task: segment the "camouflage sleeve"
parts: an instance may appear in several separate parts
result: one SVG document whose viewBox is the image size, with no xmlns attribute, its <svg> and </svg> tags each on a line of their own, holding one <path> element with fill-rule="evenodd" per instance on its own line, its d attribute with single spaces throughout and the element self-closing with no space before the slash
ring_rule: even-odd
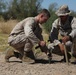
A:
<svg viewBox="0 0 76 75">
<path fill-rule="evenodd" d="M 58 33 L 59 35 L 57 25 L 57 21 L 56 19 L 52 25 L 52 28 L 50 34 L 51 43 L 52 42 L 58 44 L 61 42 L 58 40 Z"/>
<path fill-rule="evenodd" d="M 24 28 L 25 36 L 30 40 L 33 45 L 34 45 L 40 42 L 40 41 L 36 36 L 33 31 L 33 29 L 34 21 L 30 20 L 28 20 L 25 25 Z"/>
<path fill-rule="evenodd" d="M 75 38 L 76 36 L 76 18 L 73 18 L 72 23 L 71 21 L 72 26 L 71 24 L 72 28 L 72 30 L 70 34 L 69 35 L 73 38 Z"/>
<path fill-rule="evenodd" d="M 39 26 L 37 26 L 37 28 L 34 33 L 35 33 L 35 34 L 40 41 L 41 41 L 45 40 L 43 38 L 42 32 L 42 28 Z"/>
</svg>

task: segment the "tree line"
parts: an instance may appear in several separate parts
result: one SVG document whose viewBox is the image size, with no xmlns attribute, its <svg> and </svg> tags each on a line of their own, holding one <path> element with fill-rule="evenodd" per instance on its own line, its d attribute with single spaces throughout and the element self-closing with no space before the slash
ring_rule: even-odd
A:
<svg viewBox="0 0 76 75">
<path fill-rule="evenodd" d="M 14 19 L 21 20 L 27 17 L 32 16 L 34 17 L 35 16 L 42 10 L 41 3 L 44 1 L 42 0 L 0 0 L 0 18 L 2 18 L 6 21 L 10 19 Z M 46 22 L 48 23 L 45 23 L 44 28 L 49 32 L 51 28 L 51 26 L 53 22 L 57 17 L 55 14 L 55 13 L 58 8 L 58 4 L 56 3 L 51 3 L 48 8 L 49 11 L 51 15 L 50 19 Z M 75 13 L 73 10 L 72 15 L 76 16 L 76 11 Z"/>
<path fill-rule="evenodd" d="M 11 19 L 9 18 L 16 19 L 23 19 L 29 16 L 35 16 L 39 13 L 37 12 L 41 10 L 41 4 L 43 0 L 9 0 L 9 3 L 8 0 L 4 1 L 6 0 L 0 0 L 0 16 L 1 16 L 6 20 Z"/>
</svg>

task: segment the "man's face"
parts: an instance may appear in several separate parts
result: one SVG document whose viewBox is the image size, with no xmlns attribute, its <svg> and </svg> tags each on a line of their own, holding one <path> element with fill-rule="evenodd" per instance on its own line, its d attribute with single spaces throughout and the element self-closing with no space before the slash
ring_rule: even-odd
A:
<svg viewBox="0 0 76 75">
<path fill-rule="evenodd" d="M 46 22 L 46 21 L 50 18 L 45 15 L 41 15 L 40 18 L 39 23 L 42 24 Z"/>
<path fill-rule="evenodd" d="M 68 16 L 69 15 L 63 15 L 65 16 L 60 16 L 60 18 L 62 21 L 66 21 Z"/>
</svg>

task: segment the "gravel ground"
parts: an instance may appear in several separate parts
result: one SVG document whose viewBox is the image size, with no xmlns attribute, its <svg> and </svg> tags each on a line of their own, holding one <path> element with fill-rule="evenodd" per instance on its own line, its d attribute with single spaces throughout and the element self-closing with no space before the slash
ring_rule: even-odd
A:
<svg viewBox="0 0 76 75">
<path fill-rule="evenodd" d="M 44 59 L 45 60 L 41 60 L 34 64 L 22 63 L 20 63 L 20 60 L 15 58 L 14 57 L 9 60 L 13 62 L 9 63 L 6 63 L 4 59 L 5 53 L 0 53 L 0 75 L 76 75 L 76 65 L 72 64 L 67 65 L 66 63 L 62 63 L 58 61 L 62 58 L 61 56 L 53 55 L 53 60 L 51 61 L 53 61 L 50 65 L 47 61 L 47 58 L 45 54 L 40 54 L 42 55 L 37 57 L 40 58 Z"/>
</svg>

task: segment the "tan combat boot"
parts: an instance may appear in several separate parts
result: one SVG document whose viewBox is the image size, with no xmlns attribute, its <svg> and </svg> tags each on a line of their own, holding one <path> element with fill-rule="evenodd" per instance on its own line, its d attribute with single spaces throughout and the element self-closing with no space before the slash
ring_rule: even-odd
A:
<svg viewBox="0 0 76 75">
<path fill-rule="evenodd" d="M 70 61 L 72 64 L 76 64 L 76 58 L 75 57 L 71 57 Z"/>
<path fill-rule="evenodd" d="M 22 62 L 25 62 L 31 64 L 31 63 L 35 63 L 35 58 L 32 50 L 28 52 L 24 52 L 24 55 L 22 59 Z"/>
<path fill-rule="evenodd" d="M 22 57 L 20 53 L 16 52 L 15 51 L 11 49 L 12 50 L 9 50 L 6 52 L 5 59 L 6 62 L 9 62 L 9 59 L 12 57 L 14 57 L 22 59 Z"/>
<path fill-rule="evenodd" d="M 14 57 L 14 50 L 8 50 L 6 53 L 5 57 L 5 61 L 8 62 L 9 62 L 9 58 Z"/>
<path fill-rule="evenodd" d="M 70 60 L 70 61 L 72 64 L 76 64 L 76 37 L 73 42 L 73 51 L 72 56 Z"/>
</svg>

